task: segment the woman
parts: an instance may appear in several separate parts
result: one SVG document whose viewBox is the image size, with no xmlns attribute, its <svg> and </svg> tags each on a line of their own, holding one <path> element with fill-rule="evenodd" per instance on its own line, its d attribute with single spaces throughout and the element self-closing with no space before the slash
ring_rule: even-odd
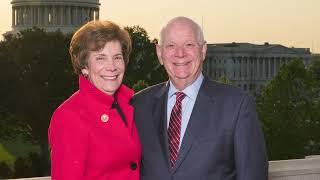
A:
<svg viewBox="0 0 320 180">
<path fill-rule="evenodd" d="M 56 109 L 51 120 L 49 130 L 49 141 L 51 149 L 51 161 L 52 165 L 51 174 L 53 180 L 139 180 L 139 173 L 141 153 L 141 148 L 133 118 L 133 108 L 129 103 L 134 91 L 121 84 L 123 79 L 125 69 L 131 49 L 131 41 L 127 32 L 115 24 L 109 21 L 91 21 L 78 30 L 72 38 L 69 51 L 71 56 L 72 64 L 75 71 L 79 76 L 79 90 L 75 93 Z"/>
</svg>

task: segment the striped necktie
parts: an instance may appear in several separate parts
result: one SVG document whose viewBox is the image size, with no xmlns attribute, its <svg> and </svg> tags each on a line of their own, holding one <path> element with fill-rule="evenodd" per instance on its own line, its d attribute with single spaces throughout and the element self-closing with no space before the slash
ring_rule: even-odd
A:
<svg viewBox="0 0 320 180">
<path fill-rule="evenodd" d="M 176 102 L 171 112 L 169 126 L 168 131 L 168 135 L 169 149 L 170 157 L 171 167 L 174 167 L 178 156 L 179 146 L 180 142 L 181 126 L 181 121 L 182 115 L 181 117 L 182 109 L 182 100 L 184 99 L 185 95 L 183 92 L 177 92 L 175 93 L 176 97 Z"/>
</svg>

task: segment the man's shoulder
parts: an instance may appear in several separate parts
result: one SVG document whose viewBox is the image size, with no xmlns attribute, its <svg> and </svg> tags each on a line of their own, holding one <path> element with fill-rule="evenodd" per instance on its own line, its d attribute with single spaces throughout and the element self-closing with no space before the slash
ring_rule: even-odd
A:
<svg viewBox="0 0 320 180">
<path fill-rule="evenodd" d="M 241 97 L 249 95 L 246 92 L 239 88 L 228 84 L 226 84 L 212 80 L 208 78 L 203 82 L 205 83 L 204 85 L 209 93 L 213 95 L 222 97 L 227 96 L 243 96 Z"/>
<path fill-rule="evenodd" d="M 132 100 L 133 102 L 142 100 L 146 100 L 151 98 L 155 96 L 160 93 L 161 93 L 161 91 L 166 87 L 166 83 L 168 82 L 161 82 L 163 83 L 156 84 L 148 87 L 138 92 L 134 95 Z"/>
</svg>

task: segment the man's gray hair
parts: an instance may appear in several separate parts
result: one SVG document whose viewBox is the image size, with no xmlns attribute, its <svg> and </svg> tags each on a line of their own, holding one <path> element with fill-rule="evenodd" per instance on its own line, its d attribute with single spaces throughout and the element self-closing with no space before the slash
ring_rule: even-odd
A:
<svg viewBox="0 0 320 180">
<path fill-rule="evenodd" d="M 197 36 L 197 40 L 199 44 L 205 43 L 204 37 L 202 29 L 196 22 L 189 18 L 181 16 L 171 19 L 161 30 L 160 33 L 160 37 L 159 44 L 161 45 L 163 44 L 163 40 L 165 35 L 165 33 L 168 27 L 172 24 L 180 22 L 184 22 L 189 23 L 192 27 Z"/>
</svg>

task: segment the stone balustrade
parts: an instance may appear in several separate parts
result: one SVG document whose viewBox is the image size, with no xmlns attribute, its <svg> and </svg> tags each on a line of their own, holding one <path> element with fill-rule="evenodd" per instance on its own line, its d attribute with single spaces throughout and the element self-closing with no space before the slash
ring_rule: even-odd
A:
<svg viewBox="0 0 320 180">
<path fill-rule="evenodd" d="M 269 161 L 269 180 L 320 180 L 320 156 L 308 156 L 304 159 L 280 160 L 281 161 Z M 21 180 L 51 180 L 51 178 L 49 177 L 36 177 L 34 178 L 28 178 L 18 179 Z"/>
</svg>

